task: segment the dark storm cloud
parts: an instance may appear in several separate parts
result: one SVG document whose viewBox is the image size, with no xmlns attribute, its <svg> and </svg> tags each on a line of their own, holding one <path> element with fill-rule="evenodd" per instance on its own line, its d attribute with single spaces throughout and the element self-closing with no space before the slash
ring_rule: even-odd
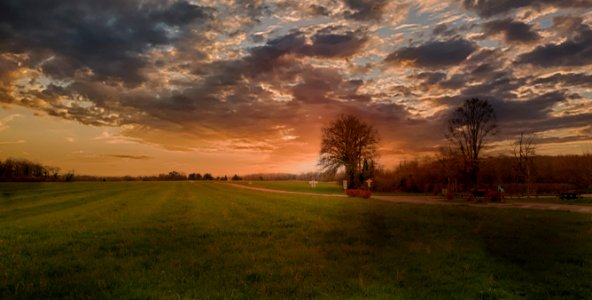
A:
<svg viewBox="0 0 592 300">
<path fill-rule="evenodd" d="M 457 34 L 457 31 L 451 28 L 450 28 L 445 24 L 439 24 L 432 30 L 432 34 L 436 36 L 453 36 Z"/>
<path fill-rule="evenodd" d="M 80 1 L 76 0 L 58 1 L 11 0 L 0 3 L 0 51 L 17 53 L 33 52 L 43 60 L 52 57 L 57 61 L 47 63 L 44 71 L 55 78 L 71 77 L 77 69 L 86 68 L 92 70 L 98 80 L 122 80 L 130 84 L 137 84 L 145 80 L 140 71 L 146 63 L 143 53 L 152 47 L 169 43 L 186 33 L 186 25 L 201 23 L 207 16 L 207 12 L 204 8 L 182 1 L 173 3 L 128 1 Z"/>
<path fill-rule="evenodd" d="M 444 81 L 440 82 L 440 86 L 447 89 L 456 90 L 462 88 L 466 83 L 466 78 L 462 75 L 464 74 L 455 74 L 451 76 L 450 77 L 450 78 Z"/>
<path fill-rule="evenodd" d="M 335 70 L 331 69 L 318 69 L 308 68 L 301 71 L 302 82 L 294 87 L 291 91 L 296 101 L 307 103 L 334 103 L 338 101 L 346 101 L 369 102 L 371 99 L 369 95 L 358 94 L 358 90 L 363 83 L 361 80 L 347 80 Z"/>
<path fill-rule="evenodd" d="M 482 25 L 485 36 L 489 36 L 499 34 L 503 34 L 505 42 L 514 42 L 529 43 L 534 42 L 540 39 L 540 36 L 532 29 L 530 25 L 518 21 L 514 21 L 510 19 L 506 19 L 502 20 L 497 20 L 485 23 Z"/>
<path fill-rule="evenodd" d="M 367 40 L 367 39 L 361 31 L 356 32 L 350 31 L 343 33 L 332 33 L 336 28 L 330 27 L 319 31 L 310 37 L 311 43 L 307 43 L 305 33 L 300 31 L 296 31 L 286 35 L 269 41 L 266 45 L 254 48 L 250 50 L 251 55 L 244 60 L 254 59 L 254 64 L 264 63 L 265 60 L 272 62 L 276 59 L 284 55 L 291 54 L 302 56 L 313 56 L 325 58 L 342 58 L 351 56 L 357 53 Z"/>
<path fill-rule="evenodd" d="M 195 72 L 208 75 L 204 82 L 199 87 L 203 95 L 212 95 L 222 89 L 231 88 L 245 78 L 266 80 L 267 73 L 274 72 L 273 76 L 280 76 L 280 80 L 290 81 L 298 75 L 302 70 L 298 61 L 290 56 L 302 57 L 307 56 L 326 58 L 344 58 L 355 54 L 363 46 L 367 39 L 358 32 L 332 33 L 326 29 L 318 32 L 310 38 L 312 43 L 308 43 L 304 32 L 296 31 L 269 41 L 266 45 L 252 48 L 249 55 L 237 60 L 225 61 L 218 61 L 211 64 L 198 66 Z"/>
<path fill-rule="evenodd" d="M 302 52 L 304 54 L 312 56 L 327 57 L 347 57 L 351 56 L 357 52 L 367 40 L 366 38 L 355 32 L 348 32 L 344 34 L 322 33 L 313 36 L 312 41 L 312 45 L 304 48 Z"/>
<path fill-rule="evenodd" d="M 558 73 L 550 76 L 533 79 L 530 83 L 533 84 L 555 85 L 560 84 L 566 86 L 579 86 L 592 87 L 592 75 L 587 74 L 575 73 L 568 73 L 562 74 Z"/>
<path fill-rule="evenodd" d="M 537 96 L 525 101 L 503 101 L 495 103 L 494 104 L 498 113 L 498 118 L 502 121 L 512 122 L 518 124 L 522 121 L 542 120 L 549 118 L 549 114 L 553 106 L 570 98 L 571 96 L 564 91 L 553 91 Z"/>
<path fill-rule="evenodd" d="M 446 79 L 447 75 L 445 73 L 441 72 L 423 72 L 412 77 L 416 79 L 422 80 L 423 83 L 429 86 L 438 84 L 442 81 Z"/>
<path fill-rule="evenodd" d="M 387 0 L 344 0 L 345 4 L 353 11 L 346 14 L 346 17 L 360 21 L 377 20 L 382 17 L 384 8 L 387 3 Z"/>
<path fill-rule="evenodd" d="M 479 82 L 481 83 L 463 87 L 461 93 L 470 95 L 475 94 L 488 95 L 498 97 L 505 99 L 510 99 L 515 98 L 513 92 L 525 84 L 525 80 L 521 78 L 516 78 L 510 73 L 506 71 L 498 71 L 490 73 L 480 74 L 477 76 L 472 76 L 471 80 L 475 82 Z"/>
<path fill-rule="evenodd" d="M 539 9 L 546 6 L 552 6 L 560 8 L 587 8 L 592 7 L 592 2 L 588 0 L 461 0 L 463 5 L 466 9 L 474 12 L 483 17 L 490 17 L 507 13 L 515 9 L 529 7 L 535 9 Z"/>
<path fill-rule="evenodd" d="M 476 50 L 477 46 L 473 43 L 464 39 L 451 39 L 453 40 L 439 41 L 430 41 L 417 47 L 407 47 L 401 48 L 388 55 L 384 62 L 403 63 L 409 62 L 418 67 L 432 67 L 434 68 L 443 67 L 460 63 L 465 60 L 468 56 Z"/>
<path fill-rule="evenodd" d="M 435 26 L 432 31 L 432 35 L 438 37 L 446 38 L 448 39 L 452 39 L 456 37 L 462 36 L 463 33 L 471 30 L 477 26 L 472 23 L 464 23 L 460 25 L 454 25 L 450 23 L 446 24 L 447 23 L 443 23 Z"/>
<path fill-rule="evenodd" d="M 548 44 L 539 46 L 530 52 L 520 55 L 517 60 L 517 63 L 522 64 L 529 64 L 542 67 L 571 66 L 579 66 L 592 64 L 592 29 L 587 26 L 583 26 L 576 32 L 572 38 L 559 44 Z"/>
<path fill-rule="evenodd" d="M 134 110 L 143 112 L 151 118 L 143 117 L 142 123 L 155 128 L 176 128 L 175 131 L 188 132 L 200 132 L 193 128 L 198 124 L 209 124 L 218 132 L 222 132 L 229 137 L 252 136 L 261 136 L 269 133 L 269 128 L 276 124 L 289 124 L 299 127 L 305 115 L 327 115 L 326 107 L 333 106 L 332 110 L 338 110 L 348 102 L 368 103 L 372 96 L 359 93 L 359 88 L 364 84 L 362 80 L 347 79 L 339 70 L 332 68 L 319 68 L 302 61 L 302 57 L 315 57 L 329 59 L 341 59 L 353 55 L 367 40 L 360 32 L 337 32 L 335 28 L 326 28 L 309 33 L 296 31 L 268 41 L 266 45 L 250 48 L 247 56 L 237 59 L 194 65 L 195 73 L 205 77 L 184 90 L 168 94 L 160 94 L 159 100 L 146 94 L 135 99 L 128 97 L 126 105 L 133 106 Z M 269 88 L 285 97 L 290 97 L 289 102 L 277 101 L 276 96 Z"/>
</svg>

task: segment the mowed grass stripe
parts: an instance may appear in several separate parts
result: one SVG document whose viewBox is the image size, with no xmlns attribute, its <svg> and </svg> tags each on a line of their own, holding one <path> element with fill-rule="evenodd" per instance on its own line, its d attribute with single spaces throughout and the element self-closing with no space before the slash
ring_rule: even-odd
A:
<svg viewBox="0 0 592 300">
<path fill-rule="evenodd" d="M 0 223 L 4 218 L 12 219 L 22 217 L 33 216 L 54 211 L 59 212 L 67 208 L 74 209 L 79 206 L 83 207 L 79 212 L 83 218 L 89 217 L 85 214 L 92 214 L 96 209 L 115 210 L 118 208 L 110 205 L 106 205 L 99 203 L 93 207 L 87 207 L 96 201 L 101 202 L 111 200 L 123 201 L 122 203 L 134 199 L 141 200 L 137 195 L 129 193 L 139 192 L 148 192 L 150 185 L 146 184 L 142 187 L 141 183 L 84 183 L 68 183 L 68 189 L 64 192 L 64 183 L 48 183 L 48 185 L 61 186 L 62 190 L 60 193 L 45 193 L 37 194 L 38 189 L 29 192 L 30 198 L 26 198 L 26 192 L 21 192 L 23 199 L 13 200 L 8 206 L 0 202 Z M 154 187 L 153 191 L 158 191 L 158 188 Z M 57 213 L 58 218 L 65 219 L 69 218 L 62 218 Z M 69 189 L 73 193 L 67 193 Z"/>
<path fill-rule="evenodd" d="M 590 215 L 540 211 L 501 209 L 490 210 L 467 207 L 418 206 L 359 199 L 276 194 L 246 190 L 209 182 L 140 182 L 136 183 L 96 183 L 104 194 L 92 194 L 103 199 L 26 218 L 2 220 L 0 228 L 0 298 L 294 298 L 489 299 L 551 298 L 586 299 L 592 295 L 592 219 Z M 63 184 L 64 191 L 76 186 Z"/>
<path fill-rule="evenodd" d="M 0 188 L 2 188 L 2 192 L 0 194 L 0 209 L 15 208 L 13 207 L 24 208 L 34 206 L 43 203 L 52 202 L 56 198 L 65 196 L 69 198 L 77 194 L 87 194 L 90 188 L 95 189 L 97 188 L 96 183 L 67 183 L 69 185 L 65 190 L 64 185 L 65 183 L 0 183 Z M 10 184 L 14 184 L 20 186 L 17 188 L 11 188 Z"/>
<path fill-rule="evenodd" d="M 43 214 L 47 214 L 55 212 L 61 215 L 65 210 L 74 209 L 80 206 L 87 206 L 96 201 L 104 201 L 110 199 L 110 196 L 118 195 L 123 192 L 130 192 L 129 187 L 124 185 L 121 185 L 115 188 L 111 187 L 106 189 L 86 189 L 86 193 L 75 193 L 71 195 L 64 194 L 56 197 L 52 197 L 47 201 L 38 201 L 32 206 L 28 206 L 5 209 L 0 211 L 0 221 L 6 220 L 10 221 L 14 220 L 18 220 L 22 218 L 35 217 Z"/>
</svg>

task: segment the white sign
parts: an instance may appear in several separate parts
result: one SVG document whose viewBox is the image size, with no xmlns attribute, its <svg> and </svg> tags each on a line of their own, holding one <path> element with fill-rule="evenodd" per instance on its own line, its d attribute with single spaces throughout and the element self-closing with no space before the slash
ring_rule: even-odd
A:
<svg viewBox="0 0 592 300">
<path fill-rule="evenodd" d="M 316 188 L 316 186 L 318 182 L 316 180 L 313 180 L 309 181 L 309 183 L 312 188 Z"/>
</svg>

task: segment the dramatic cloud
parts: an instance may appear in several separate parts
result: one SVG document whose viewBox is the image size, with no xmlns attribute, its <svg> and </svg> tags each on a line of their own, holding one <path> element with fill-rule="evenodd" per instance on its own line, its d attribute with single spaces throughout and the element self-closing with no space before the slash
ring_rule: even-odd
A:
<svg viewBox="0 0 592 300">
<path fill-rule="evenodd" d="M 121 80 L 130 84 L 139 84 L 147 78 L 140 71 L 147 63 L 144 53 L 154 47 L 168 44 L 191 32 L 190 26 L 203 22 L 208 14 L 203 8 L 184 1 L 171 3 L 124 1 L 61 1 L 57 2 L 37 1 L 8 1 L 0 3 L 0 35 L 3 41 L 0 45 L 2 50 L 17 53 L 29 52 L 32 57 L 31 62 L 41 66 L 48 75 L 58 78 L 74 77 L 76 71 L 86 68 L 92 71 L 93 77 L 97 80 Z"/>
<path fill-rule="evenodd" d="M 551 6 L 559 8 L 578 8 L 583 9 L 592 7 L 592 3 L 587 0 L 563 0 L 559 1 L 555 0 L 462 0 L 463 6 L 467 9 L 475 12 L 483 17 L 489 17 L 510 12 L 510 11 L 521 8 L 540 9 L 547 6 Z"/>
<path fill-rule="evenodd" d="M 387 0 L 345 0 L 346 5 L 353 11 L 346 14 L 347 17 L 358 20 L 367 20 L 380 19 L 382 16 L 384 7 L 387 4 Z"/>
<path fill-rule="evenodd" d="M 359 0 L 277 1 L 145 0 L 108 1 L 70 0 L 56 2 L 24 0 L 0 2 L 0 128 L 7 141 L 28 141 L 6 144 L 14 156 L 45 148 L 36 144 L 49 138 L 31 138 L 36 132 L 16 135 L 25 124 L 46 118 L 93 131 L 91 135 L 55 131 L 53 140 L 68 141 L 62 153 L 79 153 L 85 144 L 102 149 L 92 159 L 122 163 L 153 164 L 181 156 L 212 159 L 237 164 L 244 160 L 244 170 L 265 166 L 288 172 L 288 165 L 310 170 L 316 166 L 321 127 L 340 113 L 352 113 L 375 125 L 382 136 L 381 151 L 386 163 L 426 155 L 444 143 L 443 127 L 449 114 L 468 97 L 487 98 L 496 109 L 502 130 L 496 138 L 499 144 L 514 138 L 519 129 L 550 136 L 545 141 L 577 141 L 590 134 L 580 129 L 590 120 L 592 93 L 592 3 L 582 0 L 554 1 L 459 1 L 381 1 Z M 562 129 L 562 139 L 552 139 L 553 126 Z M 17 120 L 12 109 L 26 107 Z"/>
<path fill-rule="evenodd" d="M 473 43 L 464 39 L 452 39 L 454 40 L 440 41 L 430 41 L 424 44 L 414 47 L 405 47 L 395 51 L 386 57 L 385 61 L 390 62 L 421 67 L 435 68 L 448 66 L 460 63 L 465 60 L 468 56 L 476 50 L 477 46 Z"/>
<path fill-rule="evenodd" d="M 484 34 L 487 36 L 502 34 L 506 42 L 518 42 L 527 43 L 534 42 L 540 39 L 540 36 L 527 24 L 509 19 L 505 19 L 503 20 L 499 20 L 488 22 L 483 24 Z"/>
<path fill-rule="evenodd" d="M 579 66 L 592 64 L 592 30 L 589 26 L 584 26 L 574 33 L 574 36 L 570 39 L 558 44 L 549 44 L 536 47 L 533 51 L 521 55 L 518 59 L 518 63 L 525 63 L 543 67 L 564 66 Z"/>
<path fill-rule="evenodd" d="M 547 77 L 540 77 L 535 79 L 530 82 L 533 84 L 545 84 L 550 85 L 581 86 L 592 88 L 592 75 L 576 73 L 568 73 L 564 74 L 558 73 Z"/>
</svg>

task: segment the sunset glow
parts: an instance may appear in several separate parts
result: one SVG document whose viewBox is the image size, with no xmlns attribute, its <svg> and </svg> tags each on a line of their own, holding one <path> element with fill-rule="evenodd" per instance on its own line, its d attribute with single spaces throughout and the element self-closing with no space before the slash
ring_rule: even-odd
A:
<svg viewBox="0 0 592 300">
<path fill-rule="evenodd" d="M 446 142 L 444 135 L 447 117 L 464 100 L 473 96 L 489 100 L 497 114 L 499 133 L 493 138 L 490 153 L 509 153 L 513 141 L 523 132 L 536 135 L 538 154 L 579 154 L 592 152 L 592 2 L 576 0 L 557 1 L 431 0 L 414 1 L 352 0 L 280 1 L 155 1 L 55 1 L 11 0 L 0 3 L 0 159 L 23 158 L 82 174 L 105 175 L 142 175 L 172 171 L 212 173 L 222 175 L 268 172 L 296 173 L 317 170 L 322 127 L 341 113 L 350 113 L 375 126 L 381 138 L 379 163 L 389 168 L 399 161 L 431 155 Z"/>
</svg>

